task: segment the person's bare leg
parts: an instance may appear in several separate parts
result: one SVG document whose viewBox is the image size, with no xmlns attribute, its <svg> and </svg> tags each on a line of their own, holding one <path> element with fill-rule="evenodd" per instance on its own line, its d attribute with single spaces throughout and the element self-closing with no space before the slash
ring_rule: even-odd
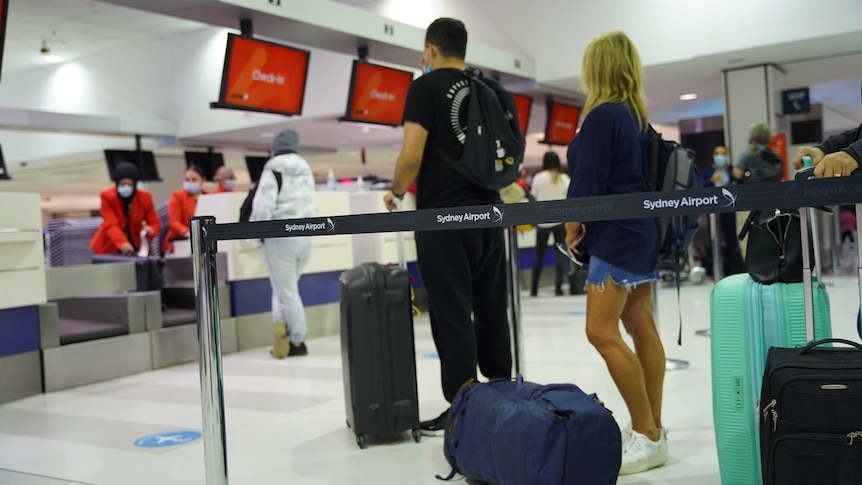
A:
<svg viewBox="0 0 862 485">
<path fill-rule="evenodd" d="M 605 361 L 611 375 L 625 402 L 632 420 L 632 429 L 654 441 L 658 441 L 660 436 L 659 428 L 655 425 L 646 389 L 644 374 L 637 356 L 623 340 L 619 328 L 620 317 L 629 295 L 626 288 L 614 285 L 609 276 L 603 285 L 588 285 L 587 302 L 586 331 L 589 341 L 599 352 Z"/>
<path fill-rule="evenodd" d="M 641 284 L 632 290 L 624 306 L 621 317 L 624 327 L 633 340 L 635 351 L 643 372 L 645 387 L 655 427 L 661 430 L 662 424 L 662 411 L 663 383 L 665 375 L 666 356 L 655 324 L 652 306 L 652 284 Z M 637 429 L 633 423 L 633 429 Z"/>
</svg>

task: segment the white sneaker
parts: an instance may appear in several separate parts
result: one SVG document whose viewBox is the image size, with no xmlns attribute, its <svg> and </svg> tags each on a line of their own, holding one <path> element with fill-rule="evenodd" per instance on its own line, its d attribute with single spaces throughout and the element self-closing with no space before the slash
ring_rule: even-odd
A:
<svg viewBox="0 0 862 485">
<path fill-rule="evenodd" d="M 622 443 L 625 444 L 630 438 L 633 430 L 631 422 L 629 422 L 623 429 L 621 432 Z M 669 430 L 663 426 L 660 431 L 666 442 Z"/>
<path fill-rule="evenodd" d="M 658 442 L 653 441 L 641 434 L 633 431 L 630 437 L 623 445 L 622 462 L 619 474 L 624 475 L 638 473 L 661 466 L 667 462 L 668 458 L 668 451 L 666 439 L 664 434 L 660 434 L 660 438 Z"/>
</svg>

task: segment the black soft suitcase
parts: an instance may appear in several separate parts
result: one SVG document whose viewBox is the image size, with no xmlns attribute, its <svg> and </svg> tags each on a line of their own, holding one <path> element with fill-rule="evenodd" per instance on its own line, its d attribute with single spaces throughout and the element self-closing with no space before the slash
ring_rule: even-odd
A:
<svg viewBox="0 0 862 485">
<path fill-rule="evenodd" d="M 353 429 L 359 448 L 365 448 L 367 435 L 377 436 L 390 435 L 410 430 L 415 441 L 420 440 L 413 325 L 411 307 L 409 274 L 402 267 L 381 265 L 376 263 L 365 263 L 343 273 L 340 278 L 341 344 L 347 424 Z"/>
<path fill-rule="evenodd" d="M 763 481 L 764 485 L 783 485 L 808 484 L 829 485 L 862 483 L 862 403 L 862 345 L 838 338 L 811 342 L 814 323 L 811 295 L 812 287 L 812 271 L 809 251 L 802 251 L 806 325 L 809 343 L 805 348 L 770 348 L 767 355 L 760 398 L 760 444 Z M 800 209 L 800 227 L 807 227 L 808 209 Z M 803 248 L 808 245 L 806 231 L 802 231 Z M 858 218 L 862 204 L 856 204 Z M 832 343 L 846 345 L 832 347 Z M 862 277 L 862 266 L 858 272 Z"/>
<path fill-rule="evenodd" d="M 166 262 L 162 258 L 157 256 L 141 257 L 134 255 L 108 254 L 104 255 L 93 255 L 92 264 L 107 263 L 111 263 L 134 262 L 136 275 L 136 291 L 146 291 L 161 290 L 163 286 L 163 268 Z"/>
</svg>

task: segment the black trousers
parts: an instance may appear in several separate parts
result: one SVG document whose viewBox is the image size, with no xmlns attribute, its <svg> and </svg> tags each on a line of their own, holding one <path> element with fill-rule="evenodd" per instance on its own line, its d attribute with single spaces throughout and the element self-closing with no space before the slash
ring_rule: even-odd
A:
<svg viewBox="0 0 862 485">
<path fill-rule="evenodd" d="M 550 235 L 553 234 L 554 238 L 554 243 L 561 243 L 565 244 L 566 231 L 564 223 L 553 227 L 547 228 L 536 227 L 536 236 L 535 255 L 532 270 L 532 277 L 531 294 L 536 294 Z M 555 259 L 555 288 L 560 292 L 566 272 L 566 257 L 556 249 L 552 249 Z"/>
<path fill-rule="evenodd" d="M 476 367 L 487 378 L 511 378 L 512 360 L 507 308 L 507 289 L 504 233 L 502 228 L 486 228 L 480 229 L 435 231 L 416 233 L 418 265 L 427 292 L 432 333 L 440 360 L 443 394 L 450 403 L 460 387 L 469 380 L 477 377 Z"/>
</svg>

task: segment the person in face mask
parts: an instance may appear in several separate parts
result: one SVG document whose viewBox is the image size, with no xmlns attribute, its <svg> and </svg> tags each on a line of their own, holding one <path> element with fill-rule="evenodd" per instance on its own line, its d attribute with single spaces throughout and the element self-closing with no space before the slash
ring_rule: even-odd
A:
<svg viewBox="0 0 862 485">
<path fill-rule="evenodd" d="M 159 232 L 160 222 L 154 207 L 152 195 L 145 190 L 137 189 L 136 185 L 140 178 L 138 169 L 134 164 L 124 162 L 117 165 L 113 172 L 114 187 L 105 190 L 100 193 L 101 204 L 100 213 L 103 221 L 91 240 L 90 245 L 95 254 L 125 254 L 129 255 L 137 253 L 141 246 L 140 233 L 143 228 L 150 238 Z"/>
<path fill-rule="evenodd" d="M 203 170 L 191 165 L 184 174 L 183 187 L 173 192 L 168 205 L 168 216 L 169 226 L 167 234 L 162 244 L 162 253 L 169 253 L 173 251 L 172 241 L 179 239 L 189 239 L 189 232 L 190 220 L 194 215 L 196 209 L 197 199 L 203 192 L 201 188 L 204 180 Z"/>
<path fill-rule="evenodd" d="M 212 193 L 222 193 L 235 191 L 236 183 L 236 178 L 232 169 L 223 165 L 218 168 L 213 178 L 218 184 L 218 188 Z"/>
<path fill-rule="evenodd" d="M 703 187 L 723 187 L 733 184 L 736 180 L 733 175 L 733 166 L 728 162 L 727 149 L 720 145 L 714 148 L 712 165 L 706 167 L 701 175 Z M 734 267 L 735 262 L 741 258 L 737 256 L 739 247 L 736 235 L 736 214 L 732 213 L 719 213 L 719 222 L 724 251 L 722 251 L 724 275 L 734 274 L 738 268 Z"/>
</svg>

